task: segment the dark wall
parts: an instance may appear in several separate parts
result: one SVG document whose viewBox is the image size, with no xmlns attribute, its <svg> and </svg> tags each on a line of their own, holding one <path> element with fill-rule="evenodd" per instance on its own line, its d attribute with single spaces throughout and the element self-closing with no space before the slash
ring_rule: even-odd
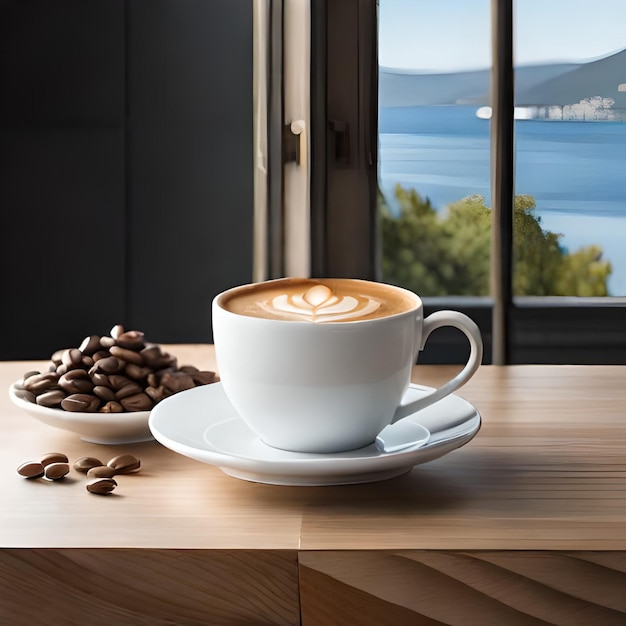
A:
<svg viewBox="0 0 626 626">
<path fill-rule="evenodd" d="M 77 345 L 86 334 L 106 332 L 116 323 L 146 331 L 147 339 L 160 342 L 210 342 L 210 301 L 219 290 L 252 279 L 252 6 L 249 0 L 0 0 L 0 358 L 46 358 L 56 348 Z"/>
</svg>

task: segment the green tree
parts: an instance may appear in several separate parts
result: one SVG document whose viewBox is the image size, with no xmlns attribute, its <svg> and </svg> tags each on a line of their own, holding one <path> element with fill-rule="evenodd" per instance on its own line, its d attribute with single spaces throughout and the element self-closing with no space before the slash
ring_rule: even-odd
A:
<svg viewBox="0 0 626 626">
<path fill-rule="evenodd" d="M 491 228 L 491 211 L 480 194 L 469 196 L 452 204 L 440 215 L 428 198 L 422 198 L 415 190 L 396 185 L 395 197 L 399 210 L 398 215 L 393 215 L 381 193 L 379 197 L 383 250 L 382 265 L 383 279 L 388 282 L 404 286 L 423 295 L 433 296 L 456 295 L 488 295 Z M 561 235 L 542 230 L 541 218 L 535 215 L 535 199 L 529 195 L 518 195 L 514 201 L 513 288 L 516 295 L 608 296 L 607 281 L 611 271 L 611 263 L 602 259 L 602 250 L 597 246 L 588 246 L 569 254 L 560 244 Z"/>
</svg>

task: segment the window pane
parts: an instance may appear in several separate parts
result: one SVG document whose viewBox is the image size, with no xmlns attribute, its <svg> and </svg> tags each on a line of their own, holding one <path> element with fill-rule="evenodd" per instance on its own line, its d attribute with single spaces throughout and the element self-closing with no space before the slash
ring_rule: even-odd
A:
<svg viewBox="0 0 626 626">
<path fill-rule="evenodd" d="M 578 0 L 524 0 L 515 2 L 516 122 L 516 207 L 514 240 L 518 242 L 514 252 L 514 291 L 518 295 L 626 296 L 626 176 L 626 35 L 623 28 L 626 18 L 626 2 L 599 0 L 592 5 Z"/>
<path fill-rule="evenodd" d="M 489 295 L 490 220 L 490 147 L 488 114 L 490 70 L 490 0 L 379 0 L 379 184 L 381 192 L 382 279 L 405 286 L 424 296 L 467 295 Z"/>
</svg>

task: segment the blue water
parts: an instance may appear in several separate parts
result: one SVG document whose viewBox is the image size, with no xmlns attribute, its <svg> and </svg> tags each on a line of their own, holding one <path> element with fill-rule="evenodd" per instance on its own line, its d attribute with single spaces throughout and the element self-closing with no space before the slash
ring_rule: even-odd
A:
<svg viewBox="0 0 626 626">
<path fill-rule="evenodd" d="M 536 215 L 540 217 L 543 228 L 563 235 L 560 243 L 570 251 L 592 244 L 600 245 L 614 270 L 609 280 L 610 295 L 626 296 L 626 122 L 592 122 L 524 120 L 516 122 L 516 194 L 531 194 L 537 201 Z M 489 122 L 475 117 L 475 107 L 443 106 L 381 109 L 379 116 L 380 148 L 380 184 L 389 199 L 397 182 L 427 198 L 439 209 L 470 194 L 482 194 L 490 207 L 490 151 Z"/>
</svg>

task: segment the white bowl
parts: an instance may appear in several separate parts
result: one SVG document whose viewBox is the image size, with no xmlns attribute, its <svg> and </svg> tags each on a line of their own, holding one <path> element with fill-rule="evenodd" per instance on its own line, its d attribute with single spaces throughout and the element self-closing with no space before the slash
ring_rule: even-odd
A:
<svg viewBox="0 0 626 626">
<path fill-rule="evenodd" d="M 9 387 L 9 395 L 14 404 L 25 411 L 38 420 L 53 427 L 77 433 L 83 441 L 100 444 L 122 444 L 149 441 L 154 439 L 148 425 L 149 411 L 113 413 L 100 413 L 72 412 L 61 409 L 44 407 L 20 398 L 16 395 L 16 382 Z"/>
</svg>

